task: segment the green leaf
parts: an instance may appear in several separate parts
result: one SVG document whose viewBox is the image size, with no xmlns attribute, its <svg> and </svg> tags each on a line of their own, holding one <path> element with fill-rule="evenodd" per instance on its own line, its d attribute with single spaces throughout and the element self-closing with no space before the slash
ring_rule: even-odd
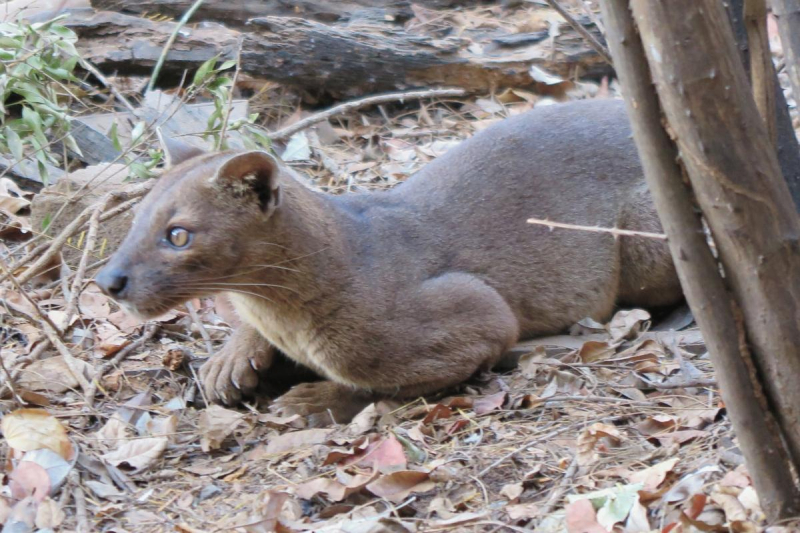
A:
<svg viewBox="0 0 800 533">
<path fill-rule="evenodd" d="M 46 231 L 50 225 L 52 220 L 52 216 L 51 213 L 46 213 L 42 221 L 41 226 L 41 230 L 42 232 L 46 232 Z"/>
<path fill-rule="evenodd" d="M 214 56 L 208 60 L 203 63 L 197 70 L 193 79 L 193 85 L 198 86 L 202 84 L 210 75 L 217 60 L 218 56 Z"/>
<path fill-rule="evenodd" d="M 217 71 L 221 71 L 226 70 L 236 65 L 238 61 L 234 60 L 227 60 L 219 67 L 218 67 Z"/>
<path fill-rule="evenodd" d="M 24 158 L 23 146 L 22 141 L 18 134 L 10 127 L 5 127 L 5 134 L 6 142 L 15 160 L 20 161 Z"/>
<path fill-rule="evenodd" d="M 118 151 L 122 152 L 122 146 L 118 134 L 118 126 L 117 121 L 113 122 L 108 135 L 110 138 L 114 147 Z"/>
</svg>

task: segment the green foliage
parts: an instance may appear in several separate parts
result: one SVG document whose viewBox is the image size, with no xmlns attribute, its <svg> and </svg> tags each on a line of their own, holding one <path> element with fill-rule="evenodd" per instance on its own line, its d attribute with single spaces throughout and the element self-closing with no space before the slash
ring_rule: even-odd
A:
<svg viewBox="0 0 800 533">
<path fill-rule="evenodd" d="M 0 23 L 0 115 L 0 152 L 11 154 L 14 160 L 19 161 L 29 154 L 36 159 L 43 180 L 47 180 L 46 163 L 57 164 L 50 150 L 50 139 L 61 140 L 71 150 L 80 153 L 74 139 L 69 135 L 70 121 L 64 102 L 68 94 L 65 84 L 78 81 L 73 73 L 79 57 L 74 45 L 78 38 L 71 30 L 58 23 L 62 17 L 43 23 L 30 24 L 6 22 Z"/>
<path fill-rule="evenodd" d="M 218 65 L 218 58 L 214 57 L 203 63 L 196 72 L 192 84 L 189 88 L 189 94 L 194 95 L 206 91 L 211 95 L 214 106 L 214 110 L 208 118 L 206 134 L 206 139 L 211 138 L 216 146 L 223 150 L 228 149 L 227 139 L 223 137 L 223 127 L 225 122 L 233 84 L 233 78 L 222 74 L 236 65 L 236 61 L 230 60 L 225 61 Z M 228 122 L 226 132 L 240 131 L 246 144 L 252 149 L 259 147 L 270 149 L 271 143 L 266 133 L 254 124 L 259 115 L 253 112 L 248 117 Z"/>
</svg>

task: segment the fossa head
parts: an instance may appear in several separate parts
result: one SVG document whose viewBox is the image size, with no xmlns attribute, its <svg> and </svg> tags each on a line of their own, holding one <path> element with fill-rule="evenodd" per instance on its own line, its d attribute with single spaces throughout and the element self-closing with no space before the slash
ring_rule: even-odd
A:
<svg viewBox="0 0 800 533">
<path fill-rule="evenodd" d="M 162 138 L 168 169 L 138 207 L 130 230 L 120 247 L 94 279 L 102 291 L 113 298 L 128 311 L 143 318 L 156 316 L 192 298 L 200 297 L 234 288 L 253 267 L 249 265 L 253 242 L 269 237 L 263 233 L 281 204 L 281 165 L 269 154 L 263 151 L 229 152 L 206 154 L 201 150 L 174 140 Z"/>
</svg>

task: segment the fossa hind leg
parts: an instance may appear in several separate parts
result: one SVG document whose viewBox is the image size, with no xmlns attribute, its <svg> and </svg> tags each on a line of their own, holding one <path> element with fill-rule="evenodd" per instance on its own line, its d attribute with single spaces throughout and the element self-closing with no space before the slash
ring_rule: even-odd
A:
<svg viewBox="0 0 800 533">
<path fill-rule="evenodd" d="M 636 237 L 628 236 L 620 238 L 621 272 L 619 302 L 623 305 L 647 307 L 659 307 L 678 303 L 683 298 L 680 284 L 668 246 L 665 241 L 646 237 Z M 625 229 L 662 234 L 663 230 L 649 194 L 643 184 L 634 191 L 623 213 L 623 219 L 620 226 Z"/>
<path fill-rule="evenodd" d="M 394 353 L 375 354 L 376 364 L 370 364 L 369 357 L 358 356 L 349 364 L 346 360 L 330 374 L 342 376 L 348 383 L 330 381 L 299 385 L 277 400 L 273 406 L 282 414 L 296 413 L 307 416 L 310 425 L 324 425 L 331 422 L 331 417 L 339 423 L 348 421 L 363 407 L 381 397 L 409 399 L 441 390 L 465 381 L 482 368 L 489 368 L 517 341 L 519 333 L 518 321 L 509 306 L 496 291 L 474 276 L 461 273 L 450 273 L 428 280 L 403 303 L 405 314 L 394 321 L 392 326 L 394 338 L 387 339 L 387 349 L 395 349 Z"/>
</svg>

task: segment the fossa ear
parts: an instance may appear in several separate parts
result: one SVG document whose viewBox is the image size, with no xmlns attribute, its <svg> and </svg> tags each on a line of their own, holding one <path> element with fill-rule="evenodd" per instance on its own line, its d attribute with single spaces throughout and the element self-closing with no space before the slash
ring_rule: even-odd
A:
<svg viewBox="0 0 800 533">
<path fill-rule="evenodd" d="M 273 210 L 279 206 L 281 200 L 279 179 L 280 165 L 274 157 L 266 152 L 257 150 L 240 153 L 233 156 L 223 163 L 212 180 L 216 184 L 232 192 L 237 196 L 245 197 L 253 194 L 257 199 L 261 208 L 265 213 Z"/>
<path fill-rule="evenodd" d="M 182 141 L 166 136 L 160 128 L 156 128 L 157 135 L 165 156 L 165 160 L 167 168 L 173 167 L 185 161 L 204 154 L 205 152 L 201 149 Z"/>
</svg>

